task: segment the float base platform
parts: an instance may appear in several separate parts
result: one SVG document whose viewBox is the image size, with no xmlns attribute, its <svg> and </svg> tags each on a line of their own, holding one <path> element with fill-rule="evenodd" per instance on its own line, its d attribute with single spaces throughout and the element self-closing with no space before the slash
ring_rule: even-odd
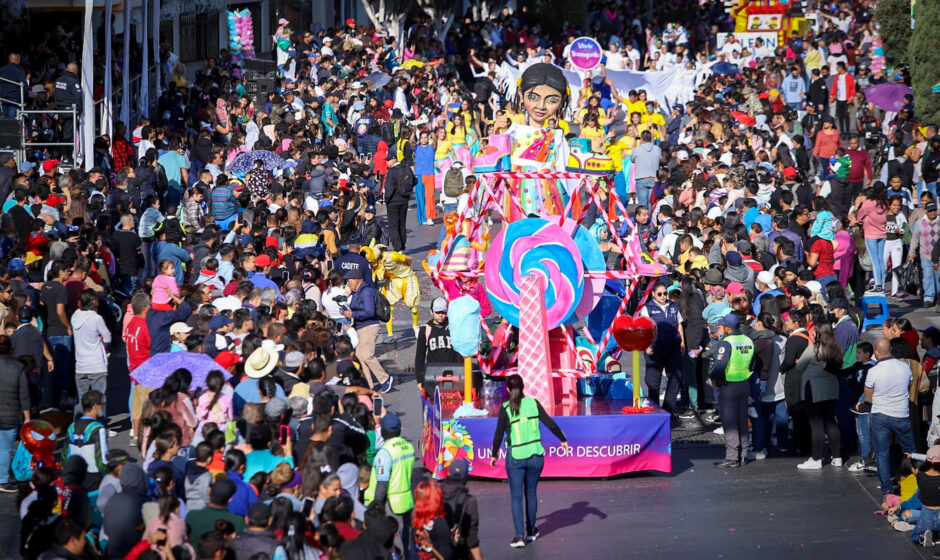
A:
<svg viewBox="0 0 940 560">
<path fill-rule="evenodd" d="M 592 397 L 579 397 L 576 402 L 556 405 L 549 413 L 567 437 L 570 448 L 566 454 L 559 441 L 546 427 L 541 427 L 545 457 L 543 477 L 587 478 L 602 478 L 643 471 L 672 472 L 670 414 L 658 408 L 644 414 L 622 414 L 623 407 L 632 405 L 632 401 Z M 491 450 L 499 409 L 504 399 L 479 399 L 474 406 L 487 411 L 487 416 L 453 419 L 454 411 L 462 404 L 461 400 L 441 399 L 440 392 L 436 391 L 432 402 L 423 398 L 423 421 L 422 444 L 424 465 L 439 478 L 446 476 L 447 466 L 456 458 L 466 459 L 471 465 L 470 475 L 484 478 L 505 479 L 506 445 L 501 446 L 496 467 L 490 467 Z"/>
</svg>

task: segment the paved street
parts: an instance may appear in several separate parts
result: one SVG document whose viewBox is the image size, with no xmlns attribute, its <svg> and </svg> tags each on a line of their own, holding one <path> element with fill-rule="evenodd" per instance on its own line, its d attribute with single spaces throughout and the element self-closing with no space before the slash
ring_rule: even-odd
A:
<svg viewBox="0 0 940 560">
<path fill-rule="evenodd" d="M 871 515 L 878 507 L 878 481 L 873 475 L 856 476 L 827 466 L 821 471 L 797 471 L 795 458 L 773 458 L 733 471 L 716 471 L 711 464 L 724 454 L 717 435 L 697 433 L 694 424 L 681 431 L 682 439 L 674 444 L 673 474 L 637 474 L 610 480 L 549 480 L 540 485 L 539 525 L 543 537 L 524 550 L 509 550 L 512 528 L 507 483 L 474 481 L 469 486 L 481 503 L 481 536 L 484 558 L 576 558 L 580 560 L 622 558 L 808 558 L 845 557 L 907 559 L 931 558 L 927 551 L 908 542 L 907 535 L 893 531 L 881 516 Z M 420 438 L 420 405 L 412 372 L 415 340 L 407 310 L 399 308 L 395 315 L 396 344 L 383 346 L 382 362 L 398 377 L 397 388 L 386 396 L 387 407 L 403 417 L 404 435 L 416 443 Z M 114 364 L 109 377 L 109 412 L 121 434 L 110 445 L 127 448 L 126 368 Z M 17 558 L 19 521 L 15 511 L 15 495 L 0 495 L 0 558 Z M 415 226 L 413 213 L 409 215 L 409 254 L 415 257 L 414 269 L 421 269 L 419 262 L 436 243 L 439 227 Z M 902 308 L 920 329 L 936 319 L 934 314 L 910 306 Z M 422 323 L 427 320 L 432 291 L 422 271 Z M 116 363 L 124 360 L 115 352 Z"/>
</svg>

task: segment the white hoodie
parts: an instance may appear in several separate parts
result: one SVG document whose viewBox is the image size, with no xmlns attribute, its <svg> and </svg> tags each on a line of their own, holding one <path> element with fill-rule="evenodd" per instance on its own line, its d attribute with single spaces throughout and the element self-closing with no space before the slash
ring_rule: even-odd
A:
<svg viewBox="0 0 940 560">
<path fill-rule="evenodd" d="M 74 334 L 74 343 L 76 363 L 75 374 L 108 373 L 107 355 L 105 344 L 111 343 L 111 334 L 101 316 L 95 310 L 78 310 L 72 315 L 71 322 Z"/>
</svg>

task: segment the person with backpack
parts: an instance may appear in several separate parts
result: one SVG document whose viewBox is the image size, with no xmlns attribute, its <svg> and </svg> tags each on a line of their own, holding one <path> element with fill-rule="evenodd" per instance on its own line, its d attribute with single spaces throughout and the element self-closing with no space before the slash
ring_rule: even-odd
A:
<svg viewBox="0 0 940 560">
<path fill-rule="evenodd" d="M 440 482 L 444 501 L 446 519 L 455 534 L 454 552 L 451 558 L 455 560 L 482 560 L 479 537 L 479 507 L 476 497 L 471 494 L 467 486 L 469 465 L 465 459 L 456 459 L 449 465 L 447 477 Z"/>
<path fill-rule="evenodd" d="M 348 309 L 344 310 L 344 317 L 353 320 L 359 339 L 356 355 L 360 363 L 369 386 L 383 393 L 387 393 L 391 389 L 393 382 L 392 378 L 384 369 L 381 363 L 375 355 L 375 347 L 381 322 L 386 322 L 390 317 L 390 309 L 387 299 L 377 293 L 374 287 L 364 284 L 364 271 L 358 268 L 345 271 L 344 278 L 351 293 Z M 380 305 L 379 299 L 384 300 L 384 306 Z M 373 375 L 378 385 L 373 385 Z"/>
<path fill-rule="evenodd" d="M 67 431 L 67 445 L 63 446 L 61 461 L 63 465 L 74 455 L 81 456 L 87 464 L 87 474 L 84 485 L 89 491 L 96 490 L 107 471 L 107 431 L 98 418 L 104 415 L 104 394 L 97 390 L 89 390 L 82 395 L 81 400 L 83 415 L 70 425 Z"/>
<path fill-rule="evenodd" d="M 444 215 L 452 212 L 456 212 L 458 207 L 459 197 L 463 194 L 465 185 L 464 182 L 463 165 L 461 161 L 456 161 L 445 173 L 443 186 L 440 199 Z"/>
<path fill-rule="evenodd" d="M 418 332 L 415 355 L 415 372 L 419 389 L 425 381 L 425 374 L 428 363 L 453 363 L 458 364 L 462 362 L 461 356 L 452 348 L 450 330 L 447 314 L 447 301 L 442 297 L 438 297 L 433 300 L 431 305 L 432 319 L 422 326 Z"/>
</svg>

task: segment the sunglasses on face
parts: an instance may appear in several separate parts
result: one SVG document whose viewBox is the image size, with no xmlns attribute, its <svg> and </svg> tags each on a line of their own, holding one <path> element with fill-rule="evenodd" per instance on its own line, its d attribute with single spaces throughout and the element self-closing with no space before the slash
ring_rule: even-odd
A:
<svg viewBox="0 0 940 560">
<path fill-rule="evenodd" d="M 655 297 L 656 296 L 665 296 L 666 294 L 666 292 L 664 291 L 654 292 Z"/>
</svg>

